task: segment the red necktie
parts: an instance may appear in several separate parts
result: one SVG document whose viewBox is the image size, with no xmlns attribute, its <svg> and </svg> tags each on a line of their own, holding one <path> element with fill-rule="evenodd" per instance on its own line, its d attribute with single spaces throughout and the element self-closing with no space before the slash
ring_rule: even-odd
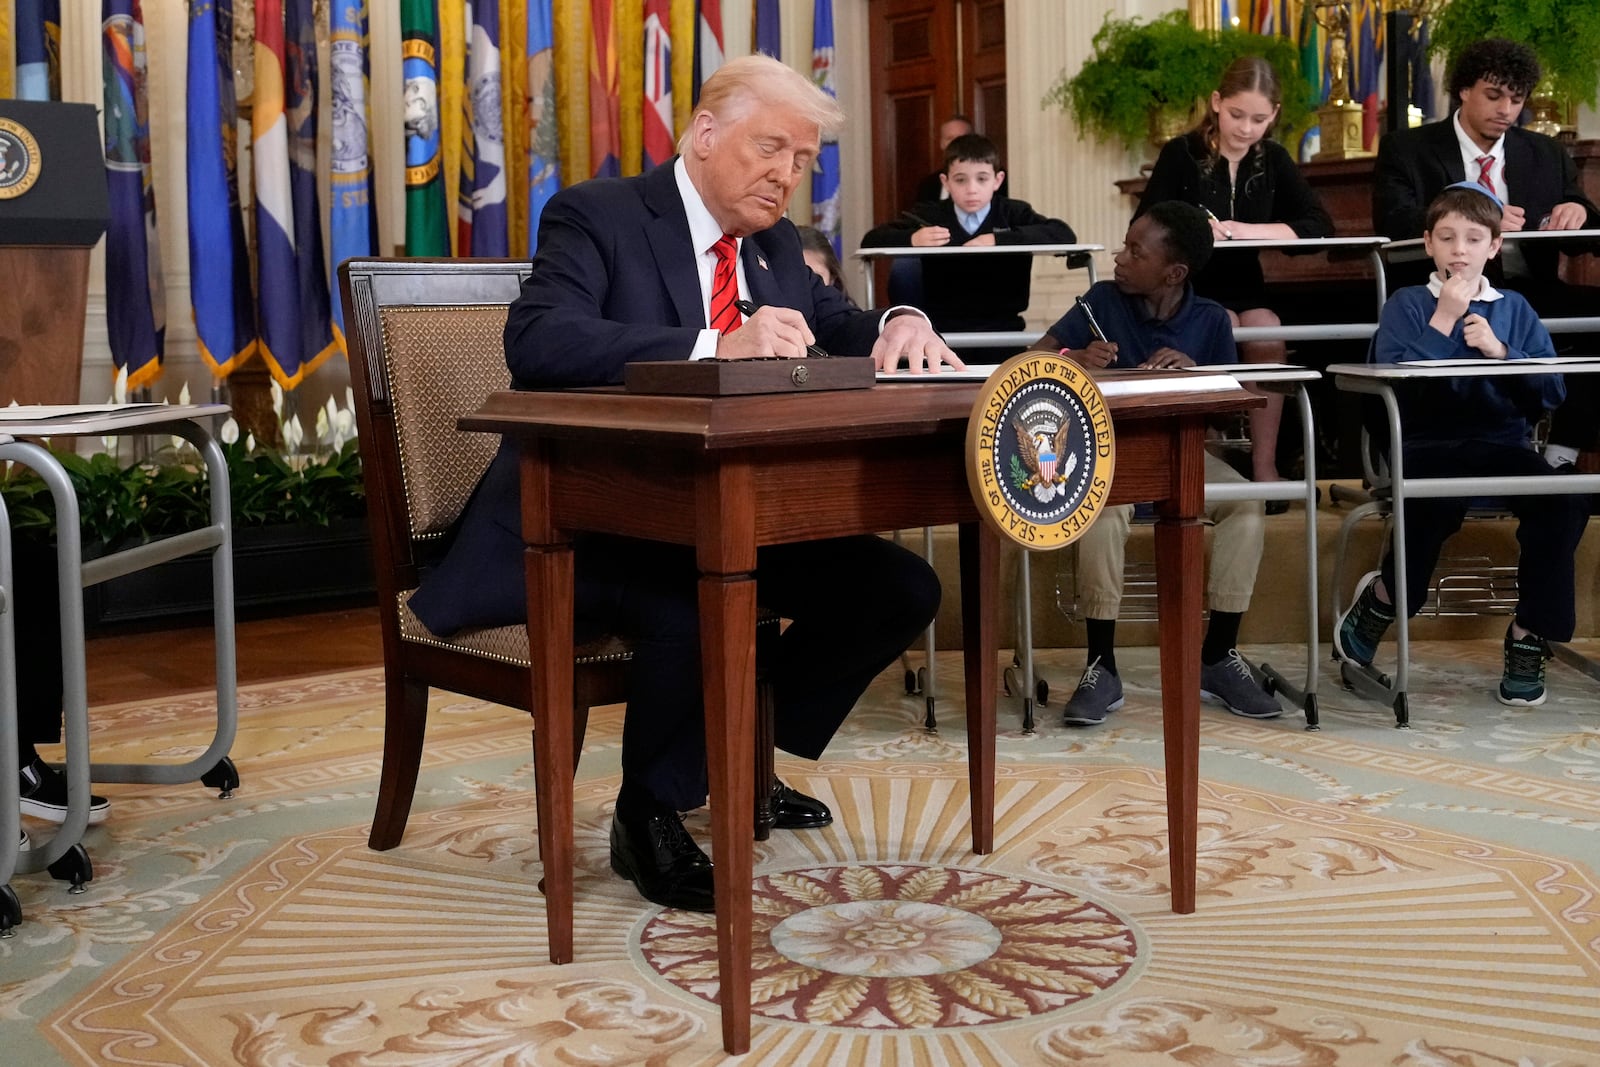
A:
<svg viewBox="0 0 1600 1067">
<path fill-rule="evenodd" d="M 734 238 L 724 234 L 712 247 L 717 259 L 713 272 L 710 302 L 710 327 L 724 334 L 730 334 L 742 326 L 742 317 L 737 306 L 738 290 L 736 266 L 737 246 Z"/>
<path fill-rule="evenodd" d="M 1477 159 L 1480 169 L 1480 173 L 1477 179 L 1478 183 L 1492 194 L 1498 196 L 1495 190 L 1492 176 L 1492 172 L 1495 159 L 1492 155 L 1485 155 Z"/>
</svg>

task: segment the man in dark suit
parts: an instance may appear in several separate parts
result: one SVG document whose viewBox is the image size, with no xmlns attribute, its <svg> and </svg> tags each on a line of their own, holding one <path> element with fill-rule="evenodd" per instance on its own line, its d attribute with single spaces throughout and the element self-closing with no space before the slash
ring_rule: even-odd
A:
<svg viewBox="0 0 1600 1067">
<path fill-rule="evenodd" d="M 1488 39 L 1469 46 L 1454 59 L 1448 87 L 1458 106 L 1449 119 L 1386 135 L 1380 143 L 1374 176 L 1373 218 L 1377 231 L 1395 240 L 1421 237 L 1427 205 L 1447 186 L 1465 179 L 1479 183 L 1505 203 L 1501 231 L 1600 229 L 1600 209 L 1581 193 L 1574 161 L 1556 140 L 1515 126 L 1527 97 L 1541 76 L 1538 61 L 1529 47 L 1503 39 Z M 1500 257 L 1500 272 L 1494 283 L 1522 293 L 1542 318 L 1588 315 L 1600 304 L 1600 288 L 1568 285 L 1558 277 L 1559 251 L 1552 243 L 1506 241 Z M 1547 458 L 1558 465 L 1575 461 L 1577 451 L 1593 443 L 1600 403 L 1586 376 L 1574 376 L 1568 400 L 1554 415 Z M 1424 282 L 1429 263 L 1422 259 L 1413 278 L 1403 269 L 1391 273 L 1391 287 Z M 1562 347 L 1589 353 L 1600 351 L 1595 336 L 1568 334 Z"/>
<path fill-rule="evenodd" d="M 809 171 L 823 133 L 843 119 L 836 103 L 804 77 L 767 56 L 749 56 L 725 64 L 706 84 L 677 159 L 637 178 L 588 181 L 563 190 L 545 206 L 532 271 L 509 314 L 505 334 L 508 363 L 518 388 L 617 384 L 629 361 L 802 357 L 812 342 L 840 355 L 868 355 L 883 369 L 961 366 L 919 311 L 859 311 L 805 265 L 795 227 L 782 217 L 800 176 Z M 648 899 L 664 905 L 706 911 L 714 906 L 711 863 L 685 830 L 678 813 L 703 805 L 707 793 L 696 567 L 692 548 L 593 535 L 575 543 L 575 611 L 580 630 L 609 630 L 631 638 L 634 654 L 622 749 L 622 779 L 611 831 L 611 865 Z M 941 597 L 937 577 L 922 559 L 879 537 L 855 537 L 761 548 L 757 560 L 757 598 L 790 621 L 766 669 L 775 690 L 777 744 L 792 754 L 817 759 L 865 687 L 930 623 Z M 447 556 L 410 601 L 418 616 L 435 632 L 520 621 L 526 615 L 515 447 L 505 444 L 478 486 Z M 832 816 L 824 804 L 779 784 L 771 797 L 776 826 L 794 829 L 827 825 Z"/>
</svg>

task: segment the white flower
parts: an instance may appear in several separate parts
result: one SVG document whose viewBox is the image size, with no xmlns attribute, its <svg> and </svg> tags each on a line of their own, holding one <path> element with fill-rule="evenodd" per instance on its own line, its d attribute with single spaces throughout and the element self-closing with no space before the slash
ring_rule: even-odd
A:
<svg viewBox="0 0 1600 1067">
<path fill-rule="evenodd" d="M 128 381 L 127 369 L 124 367 L 119 369 L 114 380 L 111 402 L 118 405 L 127 403 Z"/>
<path fill-rule="evenodd" d="M 185 382 L 180 391 L 178 398 L 178 404 L 186 406 L 191 403 L 191 396 L 188 384 Z"/>
<path fill-rule="evenodd" d="M 329 439 L 331 425 L 327 408 L 318 409 L 315 424 L 316 441 L 320 444 L 326 444 Z M 330 398 L 329 407 L 333 403 Z"/>
<path fill-rule="evenodd" d="M 223 422 L 218 435 L 222 442 L 228 444 L 234 444 L 239 440 L 240 428 L 236 420 L 231 415 Z"/>
<path fill-rule="evenodd" d="M 252 432 L 248 432 L 246 439 L 246 451 L 253 454 L 257 448 L 257 443 Z"/>
<path fill-rule="evenodd" d="M 285 395 L 283 390 L 276 380 L 271 380 L 270 389 L 272 401 L 272 409 L 278 420 L 282 421 L 284 413 L 284 405 Z"/>
<path fill-rule="evenodd" d="M 297 452 L 305 437 L 304 428 L 299 416 L 293 416 L 283 422 L 282 433 L 285 450 L 289 452 Z"/>
</svg>

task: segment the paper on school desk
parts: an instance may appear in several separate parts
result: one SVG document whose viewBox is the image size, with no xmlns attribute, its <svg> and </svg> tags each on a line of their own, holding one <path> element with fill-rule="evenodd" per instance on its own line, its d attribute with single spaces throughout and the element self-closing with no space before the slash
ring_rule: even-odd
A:
<svg viewBox="0 0 1600 1067">
<path fill-rule="evenodd" d="M 1212 375 L 1189 378 L 1179 375 L 1146 375 L 1136 371 L 1121 371 L 1116 377 L 1095 380 L 1101 392 L 1106 397 L 1118 396 L 1148 395 L 1175 392 L 1229 391 L 1243 388 L 1229 375 Z M 878 383 L 913 383 L 917 384 L 986 381 L 1000 365 L 969 365 L 963 370 L 944 369 L 936 373 L 912 374 L 904 369 L 888 372 L 879 371 L 876 376 Z"/>
<path fill-rule="evenodd" d="M 1528 357 L 1512 361 L 1492 360 L 1487 357 L 1476 358 L 1400 360 L 1396 363 L 1407 366 L 1450 367 L 1471 367 L 1503 366 L 1510 362 L 1523 365 L 1550 365 L 1579 364 L 1596 359 L 1596 357 L 1557 357 Z"/>
<path fill-rule="evenodd" d="M 1286 363 L 1248 363 L 1246 364 L 1194 365 L 1181 368 L 1188 371 L 1203 373 L 1229 373 L 1236 370 L 1247 369 L 1253 371 L 1261 370 L 1274 371 L 1298 371 L 1307 369 L 1299 365 Z"/>
<path fill-rule="evenodd" d="M 153 403 L 135 404 L 107 404 L 53 405 L 16 405 L 0 408 L 0 423 L 27 422 L 57 419 L 82 419 L 103 417 L 125 414 L 130 416 L 138 415 L 167 406 Z"/>
</svg>

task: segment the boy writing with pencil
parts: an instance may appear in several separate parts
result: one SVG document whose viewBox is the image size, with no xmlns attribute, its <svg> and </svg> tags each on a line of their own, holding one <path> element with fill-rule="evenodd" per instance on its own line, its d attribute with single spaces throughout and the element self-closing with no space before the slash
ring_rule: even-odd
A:
<svg viewBox="0 0 1600 1067">
<path fill-rule="evenodd" d="M 1213 245 L 1212 229 L 1201 208 L 1175 199 L 1156 204 L 1133 222 L 1115 259 L 1114 281 L 1097 283 L 1040 339 L 1039 348 L 1058 351 L 1087 367 L 1166 369 L 1238 362 L 1229 315 L 1220 304 L 1194 294 L 1189 279 L 1209 261 Z M 1264 507 L 1261 501 L 1226 501 L 1207 505 L 1206 514 L 1215 527 L 1208 584 L 1210 619 L 1202 647 L 1201 696 L 1235 714 L 1260 720 L 1282 715 L 1280 703 L 1258 685 L 1236 647 L 1242 616 L 1248 607 L 1264 545 Z M 1065 725 L 1095 726 L 1125 703 L 1115 657 L 1115 628 L 1122 594 L 1125 550 L 1133 507 L 1108 507 L 1078 542 L 1077 599 L 1087 625 L 1087 666 L 1064 712 Z M 1226 463 L 1208 453 L 1204 459 L 1206 481 L 1246 481 Z"/>
<path fill-rule="evenodd" d="M 946 200 L 921 202 L 895 220 L 870 230 L 862 239 L 862 247 L 979 248 L 989 246 L 1075 243 L 1074 231 L 1065 222 L 1038 214 L 1028 203 L 996 194 L 1005 177 L 995 145 L 985 137 L 969 134 L 955 138 L 946 150 L 942 182 L 950 197 Z M 928 256 L 922 262 L 923 306 L 935 329 L 944 332 L 1023 330 L 1022 314 L 1029 302 L 1032 256 L 1019 254 L 1014 256 Z M 961 353 L 989 363 L 1006 354 L 1005 349 L 993 348 Z"/>
<path fill-rule="evenodd" d="M 1483 277 L 1484 265 L 1500 251 L 1503 203 L 1477 183 L 1463 181 L 1445 188 L 1426 208 L 1424 244 L 1437 269 L 1427 284 L 1398 289 L 1384 306 L 1371 351 L 1373 363 L 1423 360 L 1512 360 L 1555 356 L 1550 335 L 1525 299 L 1516 292 L 1496 289 Z M 1532 427 L 1566 395 L 1560 374 L 1468 376 L 1426 381 L 1400 397 L 1405 434 L 1402 457 L 1406 476 L 1433 477 L 1551 475 L 1556 470 L 1532 447 Z M 1547 642 L 1570 640 L 1575 628 L 1575 550 L 1588 521 L 1588 497 L 1577 495 L 1506 496 L 1505 505 L 1519 520 L 1518 606 L 1503 642 L 1504 667 L 1496 697 L 1507 706 L 1536 706 L 1546 701 L 1545 666 L 1551 654 Z M 1470 502 L 1466 498 L 1411 498 L 1405 504 L 1408 614 L 1415 615 L 1424 602 L 1443 542 L 1461 526 Z M 1367 667 L 1393 619 L 1394 564 L 1392 547 L 1379 568 L 1362 579 L 1355 602 L 1337 621 L 1333 640 L 1336 657 Z"/>
</svg>

